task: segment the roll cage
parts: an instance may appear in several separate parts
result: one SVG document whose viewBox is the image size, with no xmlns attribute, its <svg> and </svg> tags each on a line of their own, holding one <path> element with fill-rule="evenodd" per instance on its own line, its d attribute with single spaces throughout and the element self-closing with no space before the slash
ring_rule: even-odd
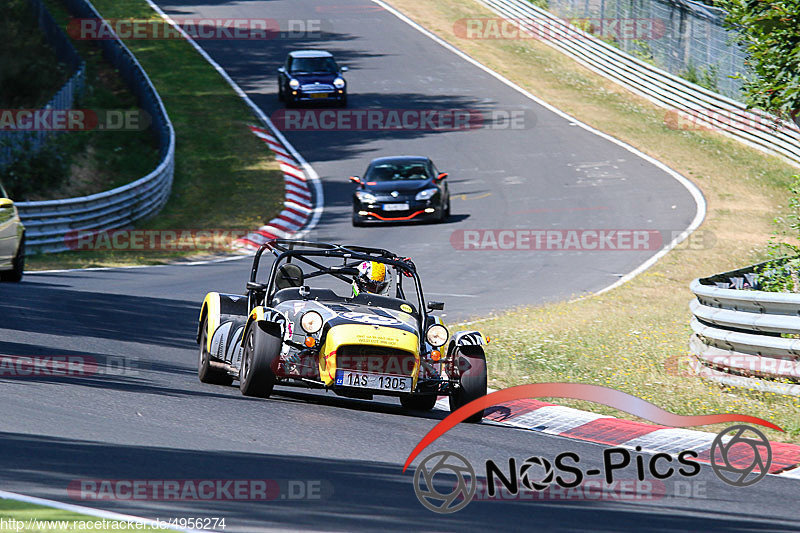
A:
<svg viewBox="0 0 800 533">
<path fill-rule="evenodd" d="M 277 292 L 275 282 L 281 262 L 290 263 L 293 259 L 317 269 L 303 275 L 304 279 L 327 275 L 337 278 L 349 284 L 357 272 L 357 266 L 364 261 L 374 261 L 394 267 L 396 273 L 395 298 L 406 300 L 402 283 L 405 276 L 413 279 L 418 299 L 418 309 L 417 318 L 420 335 L 420 347 L 424 349 L 424 341 L 427 317 L 427 310 L 420 280 L 413 262 L 409 259 L 402 259 L 388 250 L 354 245 L 346 245 L 309 241 L 281 239 L 273 239 L 262 244 L 256 252 L 254 257 L 249 281 L 247 285 L 248 309 L 252 309 L 263 298 L 265 306 Z M 270 250 L 275 259 L 272 265 L 267 283 L 256 282 L 261 258 L 265 250 Z M 315 257 L 324 258 L 342 258 L 342 266 L 326 266 L 314 260 Z"/>
</svg>

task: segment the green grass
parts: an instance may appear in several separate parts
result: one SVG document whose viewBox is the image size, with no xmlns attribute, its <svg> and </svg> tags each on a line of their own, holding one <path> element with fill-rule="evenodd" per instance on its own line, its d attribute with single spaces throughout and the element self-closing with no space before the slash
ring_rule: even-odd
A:
<svg viewBox="0 0 800 533">
<path fill-rule="evenodd" d="M 106 520 L 104 526 L 102 519 L 78 513 L 5 499 L 0 499 L 0 532 L 27 533 L 36 533 L 50 531 L 71 531 L 116 532 L 125 530 L 122 526 L 127 526 L 125 522 Z M 137 528 L 136 531 L 164 531 L 148 527 Z M 22 524 L 14 524 L 11 520 L 24 522 Z M 87 527 L 97 525 L 101 527 Z M 134 530 L 132 526 L 127 530 Z"/>
<path fill-rule="evenodd" d="M 668 119 L 668 111 L 657 107 L 584 68 L 543 43 L 535 41 L 471 40 L 458 37 L 453 30 L 454 21 L 465 18 L 494 16 L 473 0 L 390 0 L 393 5 L 446 40 L 544 100 L 584 122 L 634 146 L 688 177 L 702 190 L 708 205 L 708 214 L 694 242 L 677 248 L 640 276 L 610 292 L 572 302 L 516 309 L 468 326 L 486 332 L 493 340 L 487 351 L 490 385 L 496 388 L 534 382 L 565 381 L 608 386 L 643 398 L 680 415 L 737 412 L 762 417 L 783 427 L 787 433 L 768 431 L 769 438 L 800 443 L 800 398 L 723 387 L 677 371 L 686 367 L 674 364 L 688 356 L 690 283 L 692 279 L 737 268 L 766 258 L 766 246 L 774 232 L 788 229 L 785 220 L 776 225 L 772 220 L 786 209 L 797 168 L 715 133 L 674 129 Z M 626 418 L 631 416 L 596 404 L 558 399 L 557 403 Z"/>
<path fill-rule="evenodd" d="M 257 123 L 251 111 L 216 71 L 184 40 L 130 40 L 126 43 L 145 69 L 163 100 L 176 132 L 176 164 L 172 194 L 168 203 L 159 215 L 137 226 L 150 229 L 254 229 L 272 218 L 281 209 L 283 200 L 283 184 L 282 175 L 270 151 L 248 130 L 247 125 Z M 73 268 L 130 264 L 158 264 L 188 255 L 184 253 L 165 252 L 141 254 L 120 252 L 68 252 L 68 253 L 31 257 L 28 262 L 28 269 Z M 129 17 L 159 20 L 143 0 L 94 0 L 94 5 L 105 18 Z"/>
</svg>

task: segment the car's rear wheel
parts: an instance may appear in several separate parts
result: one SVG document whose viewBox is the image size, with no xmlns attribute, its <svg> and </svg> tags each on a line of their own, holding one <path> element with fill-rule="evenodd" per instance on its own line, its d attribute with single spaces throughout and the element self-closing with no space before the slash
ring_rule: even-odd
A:
<svg viewBox="0 0 800 533">
<path fill-rule="evenodd" d="M 0 272 L 0 281 L 6 281 L 17 282 L 21 281 L 24 272 L 25 254 L 25 237 L 23 233 L 16 254 L 12 261 L 12 269 L 7 271 Z"/>
<path fill-rule="evenodd" d="M 281 340 L 279 336 L 265 330 L 261 324 L 255 322 L 250 324 L 244 337 L 242 364 L 240 370 L 240 389 L 243 395 L 264 398 L 269 397 L 273 390 L 276 379 L 272 366 L 279 356 L 281 347 Z"/>
<path fill-rule="evenodd" d="M 404 408 L 412 410 L 429 411 L 433 409 L 437 400 L 437 395 L 426 395 L 424 396 L 408 395 L 406 396 L 400 396 L 400 403 Z"/>
<path fill-rule="evenodd" d="M 450 411 L 454 411 L 476 399 L 486 395 L 487 391 L 487 371 L 484 350 L 479 346 L 460 346 L 454 348 L 455 365 L 459 370 L 460 376 L 459 380 L 460 386 L 449 394 Z M 466 419 L 466 422 L 475 423 L 480 422 L 483 417 L 484 412 L 481 410 Z"/>
<path fill-rule="evenodd" d="M 208 320 L 206 315 L 203 320 L 201 327 L 198 366 L 198 376 L 200 381 L 204 383 L 223 385 L 231 385 L 233 381 L 233 377 L 223 370 L 211 367 L 211 357 L 207 347 L 207 340 Z"/>
</svg>

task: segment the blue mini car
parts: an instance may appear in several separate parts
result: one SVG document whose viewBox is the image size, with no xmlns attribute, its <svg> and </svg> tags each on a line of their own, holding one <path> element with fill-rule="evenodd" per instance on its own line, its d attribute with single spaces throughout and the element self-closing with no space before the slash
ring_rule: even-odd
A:
<svg viewBox="0 0 800 533">
<path fill-rule="evenodd" d="M 344 107 L 347 103 L 347 85 L 342 73 L 347 72 L 347 67 L 340 67 L 330 52 L 315 50 L 293 51 L 288 54 L 285 64 L 278 69 L 279 99 L 289 107 L 302 103 L 318 103 L 327 104 L 334 103 Z"/>
</svg>

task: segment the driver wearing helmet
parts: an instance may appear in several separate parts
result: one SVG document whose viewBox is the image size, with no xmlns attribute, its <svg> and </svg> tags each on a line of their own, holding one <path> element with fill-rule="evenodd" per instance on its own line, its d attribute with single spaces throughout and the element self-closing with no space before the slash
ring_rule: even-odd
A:
<svg viewBox="0 0 800 533">
<path fill-rule="evenodd" d="M 355 277 L 352 285 L 353 297 L 358 296 L 361 292 L 365 292 L 380 295 L 386 295 L 391 281 L 391 277 L 384 263 L 372 261 L 364 261 L 357 267 L 358 273 Z"/>
</svg>

